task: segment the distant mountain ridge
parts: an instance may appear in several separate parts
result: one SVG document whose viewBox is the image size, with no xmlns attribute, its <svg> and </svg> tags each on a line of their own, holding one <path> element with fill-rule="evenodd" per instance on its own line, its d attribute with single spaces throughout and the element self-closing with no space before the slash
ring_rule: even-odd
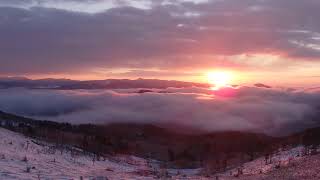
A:
<svg viewBox="0 0 320 180">
<path fill-rule="evenodd" d="M 85 81 L 65 79 L 40 79 L 34 80 L 22 77 L 0 77 L 0 89 L 13 88 L 19 87 L 33 89 L 60 89 L 64 90 L 81 89 L 118 89 L 141 88 L 155 88 L 162 89 L 172 87 L 176 88 L 193 87 L 202 87 L 206 88 L 211 86 L 210 85 L 203 83 L 185 82 L 181 81 L 169 80 L 147 79 L 137 79 L 133 80 L 127 79 L 117 79 L 95 80 L 91 80 Z"/>
</svg>

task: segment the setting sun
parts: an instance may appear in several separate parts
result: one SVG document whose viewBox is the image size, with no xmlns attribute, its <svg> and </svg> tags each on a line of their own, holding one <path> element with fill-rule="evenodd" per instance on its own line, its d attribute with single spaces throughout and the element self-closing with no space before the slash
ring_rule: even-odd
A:
<svg viewBox="0 0 320 180">
<path fill-rule="evenodd" d="M 232 79 L 232 74 L 228 72 L 220 71 L 216 71 L 218 72 L 211 72 L 207 73 L 207 79 L 210 84 L 214 85 L 214 88 L 219 88 L 224 87 L 228 85 L 230 85 L 230 83 Z"/>
</svg>

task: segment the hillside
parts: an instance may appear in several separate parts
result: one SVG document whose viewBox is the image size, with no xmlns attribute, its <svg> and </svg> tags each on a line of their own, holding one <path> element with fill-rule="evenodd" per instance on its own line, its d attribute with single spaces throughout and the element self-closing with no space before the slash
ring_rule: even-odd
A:
<svg viewBox="0 0 320 180">
<path fill-rule="evenodd" d="M 263 157 L 253 161 L 245 164 L 241 167 L 243 171 L 243 174 L 237 177 L 232 177 L 228 174 L 233 171 L 229 171 L 224 174 L 220 175 L 220 179 L 229 180 L 237 179 L 242 180 L 273 180 L 277 179 L 282 180 L 302 180 L 300 179 L 309 180 L 316 180 L 320 179 L 320 154 L 305 156 L 300 155 L 306 150 L 302 147 L 297 147 L 299 148 L 294 148 L 287 151 L 280 152 L 278 155 L 274 155 L 272 164 L 265 165 Z M 235 168 L 233 172 L 237 171 Z"/>
<path fill-rule="evenodd" d="M 78 179 L 81 177 L 86 178 L 103 177 L 107 177 L 110 179 L 117 179 L 121 178 L 130 179 L 130 178 L 139 179 L 138 171 L 147 171 L 148 169 L 146 160 L 130 156 L 114 157 L 111 159 L 101 161 L 97 161 L 92 154 L 84 154 L 81 150 L 74 148 L 68 148 L 58 149 L 54 148 L 54 145 L 33 139 L 25 137 L 22 135 L 0 128 L 0 179 L 40 179 L 44 178 L 55 179 Z"/>
<path fill-rule="evenodd" d="M 126 179 L 140 179 L 165 177 L 186 178 L 193 179 L 218 177 L 224 179 L 243 178 L 264 179 L 278 176 L 285 173 L 285 168 L 289 172 L 295 170 L 303 172 L 298 166 L 305 160 L 309 161 L 314 164 L 319 162 L 310 158 L 312 154 L 318 154 L 315 150 L 319 143 L 319 128 L 310 129 L 290 136 L 277 138 L 264 135 L 245 132 L 218 132 L 207 134 L 190 133 L 184 134 L 171 128 L 146 124 L 112 124 L 101 126 L 88 124 L 76 125 L 30 119 L 3 112 L 0 112 L 0 125 L 4 128 L 11 130 L 0 129 L 0 162 L 0 167 L 4 167 L 0 173 L 6 179 L 22 179 L 26 177 L 33 179 L 39 176 L 62 179 L 97 176 L 105 176 L 110 179 L 122 177 Z M 311 174 L 316 172 L 317 168 L 310 168 Z M 295 178 L 301 177 L 301 174 L 295 174 Z M 294 175 L 284 174 L 289 177 Z"/>
<path fill-rule="evenodd" d="M 271 151 L 275 143 L 281 139 L 269 137 L 265 135 L 245 132 L 220 132 L 205 134 L 190 133 L 186 134 L 172 130 L 163 125 L 137 124 L 109 124 L 104 126 L 87 124 L 77 125 L 47 121 L 34 120 L 2 112 L 0 115 L 0 121 L 2 126 L 13 131 L 19 132 L 27 136 L 53 143 L 59 146 L 69 145 L 84 149 L 86 151 L 102 156 L 118 153 L 133 155 L 145 158 L 152 158 L 166 163 L 168 167 L 181 168 L 198 168 L 206 164 L 212 164 L 212 162 L 219 161 L 214 171 L 222 171 L 229 165 L 237 165 L 262 155 L 267 151 Z M 186 129 L 187 133 L 191 131 Z"/>
<path fill-rule="evenodd" d="M 17 179 L 92 179 L 157 179 L 161 178 L 184 179 L 210 179 L 231 180 L 235 179 L 248 180 L 257 180 L 288 179 L 292 180 L 305 179 L 319 179 L 320 155 L 301 156 L 305 149 L 301 147 L 280 151 L 273 155 L 272 162 L 266 165 L 263 157 L 259 158 L 235 168 L 230 169 L 226 172 L 213 175 L 207 175 L 205 169 L 173 169 L 161 167 L 161 163 L 158 161 L 125 155 L 116 155 L 98 159 L 92 154 L 84 152 L 80 149 L 69 146 L 62 148 L 58 148 L 53 144 L 26 137 L 20 134 L 1 128 L 0 129 L 0 179 L 12 180 Z M 237 175 L 239 167 L 243 174 Z"/>
</svg>

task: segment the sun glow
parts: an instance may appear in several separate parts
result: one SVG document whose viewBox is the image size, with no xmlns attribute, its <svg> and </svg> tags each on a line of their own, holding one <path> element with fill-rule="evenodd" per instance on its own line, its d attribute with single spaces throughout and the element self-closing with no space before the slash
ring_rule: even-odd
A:
<svg viewBox="0 0 320 180">
<path fill-rule="evenodd" d="M 218 89 L 230 85 L 232 78 L 232 74 L 229 72 L 221 71 L 217 71 L 215 72 L 211 72 L 207 73 L 207 81 L 212 85 L 213 85 L 212 89 Z"/>
</svg>

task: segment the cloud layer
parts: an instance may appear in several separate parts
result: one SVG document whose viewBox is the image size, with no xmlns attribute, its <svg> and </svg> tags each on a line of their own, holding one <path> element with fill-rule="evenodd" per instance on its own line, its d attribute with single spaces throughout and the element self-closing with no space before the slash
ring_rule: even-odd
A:
<svg viewBox="0 0 320 180">
<path fill-rule="evenodd" d="M 68 122 L 77 124 L 82 123 L 90 123 L 105 124 L 115 122 L 124 122 L 147 123 L 188 126 L 206 132 L 211 132 L 229 130 L 249 131 L 266 133 L 272 135 L 283 135 L 298 131 L 302 129 L 319 125 L 320 101 L 320 96 L 319 92 L 314 92 L 310 93 L 304 92 L 257 88 L 249 87 L 240 87 L 234 96 L 228 98 L 224 97 L 214 96 L 210 90 L 198 88 L 186 88 L 182 89 L 174 88 L 167 89 L 170 93 L 154 93 L 136 94 L 134 90 L 102 91 L 82 91 L 78 90 L 72 91 L 23 90 L 0 90 L 0 110 L 27 116 L 63 122 Z"/>
<path fill-rule="evenodd" d="M 181 0 L 169 0 L 155 1 L 147 0 L 139 1 L 69 0 L 65 1 L 55 0 L 16 0 L 12 1 L 0 1 L 0 60 L 1 64 L 0 69 L 1 74 L 45 73 L 68 73 L 89 71 L 98 67 L 109 68 L 160 68 L 160 69 L 217 67 L 225 66 L 230 67 L 237 67 L 248 66 L 247 62 L 234 61 L 231 57 L 243 54 L 268 54 L 279 55 L 284 58 L 316 61 L 320 55 L 320 24 L 318 20 L 320 4 L 319 0 L 268 0 L 264 1 L 256 0 L 201 0 L 197 1 Z"/>
</svg>

